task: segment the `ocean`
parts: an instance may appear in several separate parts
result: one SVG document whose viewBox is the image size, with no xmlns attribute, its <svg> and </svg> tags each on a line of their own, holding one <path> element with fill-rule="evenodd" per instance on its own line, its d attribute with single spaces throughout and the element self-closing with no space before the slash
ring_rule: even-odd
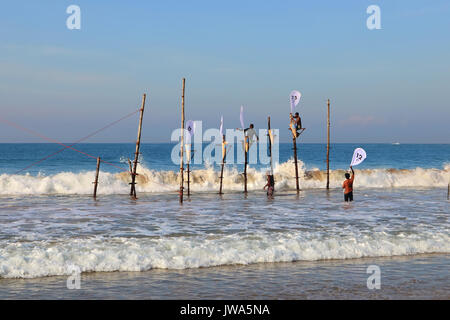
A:
<svg viewBox="0 0 450 320">
<path fill-rule="evenodd" d="M 179 181 L 178 176 L 179 164 L 171 161 L 172 144 L 142 144 L 137 183 L 137 201 L 129 198 L 128 158 L 134 158 L 135 144 L 77 144 L 74 148 L 107 161 L 101 165 L 97 200 L 92 199 L 96 160 L 73 150 L 65 150 L 31 167 L 29 166 L 62 148 L 54 144 L 0 144 L 0 298 L 159 298 L 210 299 L 233 298 L 305 299 L 326 298 L 407 298 L 450 299 L 450 231 L 447 189 L 450 179 L 450 144 L 331 144 L 330 163 L 330 191 L 325 190 L 326 144 L 298 144 L 301 193 L 296 193 L 291 144 L 279 144 L 279 163 L 274 165 L 275 197 L 269 200 L 263 190 L 267 165 L 251 164 L 249 168 L 249 194 L 243 195 L 242 164 L 227 164 L 224 173 L 224 195 L 218 196 L 219 165 L 207 161 L 191 166 L 191 196 L 181 205 L 178 200 Z M 368 158 L 355 168 L 354 203 L 344 203 L 341 186 L 355 147 L 365 148 Z M 369 290 L 367 283 L 369 265 L 379 266 L 381 273 L 381 289 Z M 81 289 L 69 291 L 66 281 L 75 268 L 81 271 Z"/>
</svg>

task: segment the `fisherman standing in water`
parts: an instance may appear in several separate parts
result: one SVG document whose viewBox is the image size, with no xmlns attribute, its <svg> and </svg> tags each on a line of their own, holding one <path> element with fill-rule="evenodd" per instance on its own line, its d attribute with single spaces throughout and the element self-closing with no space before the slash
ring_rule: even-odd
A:
<svg viewBox="0 0 450 320">
<path fill-rule="evenodd" d="M 267 195 L 270 199 L 271 198 L 273 197 L 274 187 L 274 177 L 275 176 L 271 175 L 270 171 L 267 171 L 266 175 L 267 177 L 267 182 L 263 189 L 265 190 L 267 187 Z"/>
<path fill-rule="evenodd" d="M 351 172 L 352 170 L 352 175 L 350 179 L 350 173 L 345 173 L 345 177 L 346 179 L 343 183 L 342 189 L 343 188 L 344 190 L 344 198 L 345 202 L 349 202 L 353 201 L 353 187 L 354 177 L 355 175 L 352 166 L 350 166 Z"/>
</svg>

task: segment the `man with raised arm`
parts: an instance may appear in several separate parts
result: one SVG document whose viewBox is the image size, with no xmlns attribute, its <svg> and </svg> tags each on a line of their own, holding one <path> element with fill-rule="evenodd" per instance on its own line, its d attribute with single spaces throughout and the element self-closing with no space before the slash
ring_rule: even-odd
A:
<svg viewBox="0 0 450 320">
<path fill-rule="evenodd" d="M 342 189 L 343 188 L 344 190 L 344 198 L 345 202 L 349 202 L 353 201 L 353 186 L 354 178 L 355 174 L 353 169 L 351 165 L 350 168 L 352 172 L 352 174 L 351 178 L 349 173 L 345 173 L 345 177 L 346 179 L 343 183 Z"/>
</svg>

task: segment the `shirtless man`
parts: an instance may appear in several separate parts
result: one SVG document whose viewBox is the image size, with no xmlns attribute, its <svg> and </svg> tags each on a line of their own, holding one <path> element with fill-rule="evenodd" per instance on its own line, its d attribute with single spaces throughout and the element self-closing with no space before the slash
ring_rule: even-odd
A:
<svg viewBox="0 0 450 320">
<path fill-rule="evenodd" d="M 300 137 L 299 136 L 305 129 L 306 128 L 302 128 L 301 117 L 300 117 L 298 112 L 297 111 L 293 117 L 292 113 L 290 114 L 291 126 L 291 130 L 294 134 L 294 129 L 295 131 L 296 137 Z M 298 131 L 301 130 L 300 132 Z"/>
<path fill-rule="evenodd" d="M 350 179 L 350 173 L 345 173 L 345 177 L 346 179 L 343 183 L 342 189 L 343 188 L 344 190 L 344 198 L 345 202 L 349 202 L 353 201 L 353 187 L 354 177 L 355 175 L 352 166 L 350 166 L 351 172 L 352 170 L 352 175 Z"/>
<path fill-rule="evenodd" d="M 297 131 L 301 129 L 302 129 L 301 119 L 298 112 L 296 112 L 294 117 L 293 117 L 295 121 L 296 129 Z"/>
</svg>

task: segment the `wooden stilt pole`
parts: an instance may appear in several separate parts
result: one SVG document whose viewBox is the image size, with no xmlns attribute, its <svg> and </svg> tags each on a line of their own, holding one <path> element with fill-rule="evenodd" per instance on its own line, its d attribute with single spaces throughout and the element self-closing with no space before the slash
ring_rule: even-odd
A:
<svg viewBox="0 0 450 320">
<path fill-rule="evenodd" d="M 137 174 L 137 168 L 138 160 L 140 152 L 140 142 L 141 138 L 142 126 L 144 110 L 145 106 L 146 94 L 143 94 L 141 107 L 140 112 L 140 116 L 138 130 L 137 140 L 136 145 L 135 158 L 133 162 L 132 174 L 131 179 L 132 180 L 130 184 L 131 184 L 130 196 L 131 196 L 135 199 L 137 199 L 136 194 L 136 187 L 135 189 L 136 182 L 135 182 Z"/>
<path fill-rule="evenodd" d="M 271 173 L 273 176 L 273 165 L 272 148 L 272 141 L 271 128 L 270 115 L 268 118 L 268 132 L 269 150 L 270 161 L 271 169 Z"/>
<path fill-rule="evenodd" d="M 131 179 L 132 181 L 133 179 L 133 174 L 132 163 L 130 159 L 128 157 L 129 171 Z M 130 184 L 131 186 L 131 183 Z"/>
<path fill-rule="evenodd" d="M 329 187 L 329 163 L 330 145 L 330 99 L 328 99 L 327 104 L 327 161 L 327 181 L 326 188 L 328 191 Z"/>
<path fill-rule="evenodd" d="M 245 136 L 245 157 L 244 174 L 244 193 L 247 194 L 247 173 L 248 157 L 249 141 L 249 137 L 247 136 Z"/>
<path fill-rule="evenodd" d="M 224 167 L 226 159 L 226 144 L 225 135 L 223 135 L 222 150 L 223 155 L 222 156 L 221 174 L 220 175 L 220 185 L 219 194 L 221 195 L 223 194 L 222 190 L 223 184 L 223 175 Z"/>
<path fill-rule="evenodd" d="M 298 168 L 297 151 L 297 140 L 295 136 L 293 138 L 293 144 L 294 160 L 295 166 L 296 184 L 296 188 L 297 194 L 300 190 L 299 185 Z"/>
<path fill-rule="evenodd" d="M 450 184 L 448 184 L 447 200 L 449 200 L 450 194 Z"/>
<path fill-rule="evenodd" d="M 97 195 L 98 180 L 99 176 L 100 163 L 101 161 L 100 157 L 98 157 L 97 160 L 96 172 L 94 184 L 94 189 L 93 198 L 96 199 Z"/>
<path fill-rule="evenodd" d="M 130 173 L 131 178 L 133 176 L 132 172 L 133 173 L 131 160 L 128 158 L 129 167 Z"/>
<path fill-rule="evenodd" d="M 182 100 L 181 121 L 181 127 L 182 131 L 181 136 L 181 140 L 180 161 L 180 182 L 179 199 L 180 203 L 183 203 L 183 199 L 184 179 L 184 136 L 185 118 L 184 120 L 185 114 L 184 106 L 185 102 L 185 78 L 183 78 L 182 81 Z"/>
<path fill-rule="evenodd" d="M 189 198 L 190 194 L 190 159 L 189 157 L 187 160 L 187 195 Z M 190 157 L 190 152 L 188 153 L 187 151 L 187 155 Z M 191 145 L 188 146 L 191 147 Z"/>
</svg>

